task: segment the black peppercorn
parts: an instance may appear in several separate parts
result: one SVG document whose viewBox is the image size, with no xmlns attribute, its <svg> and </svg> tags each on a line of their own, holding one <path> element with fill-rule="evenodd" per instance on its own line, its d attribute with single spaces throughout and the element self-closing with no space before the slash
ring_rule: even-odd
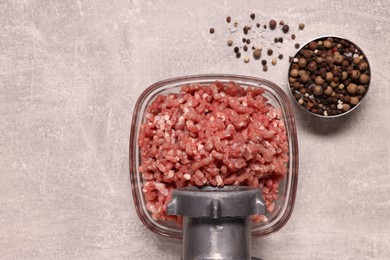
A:
<svg viewBox="0 0 390 260">
<path fill-rule="evenodd" d="M 283 43 L 283 38 L 281 37 L 279 37 L 278 41 L 281 43 Z"/>
<path fill-rule="evenodd" d="M 230 23 L 231 21 L 231 17 L 229 15 L 226 19 L 227 23 Z"/>
<path fill-rule="evenodd" d="M 214 28 L 210 28 L 209 30 L 210 34 L 213 34 L 215 32 Z"/>
<path fill-rule="evenodd" d="M 248 48 L 245 44 L 245 46 L 243 46 L 243 50 L 246 51 L 248 50 Z"/>
<path fill-rule="evenodd" d="M 295 47 L 297 50 L 300 46 L 300 44 L 298 43 L 297 44 L 296 42 Z"/>
<path fill-rule="evenodd" d="M 296 36 L 295 34 L 292 34 L 291 37 L 292 40 L 295 40 Z"/>
<path fill-rule="evenodd" d="M 250 44 L 251 40 L 250 42 L 250 39 L 246 39 L 246 44 Z"/>
<path fill-rule="evenodd" d="M 253 21 L 255 18 L 255 14 L 253 12 L 250 16 Z"/>
<path fill-rule="evenodd" d="M 282 28 L 282 30 L 285 34 L 286 33 L 289 31 L 289 26 L 288 25 L 284 25 Z"/>
<path fill-rule="evenodd" d="M 257 23 L 256 26 L 258 29 L 260 27 L 260 23 Z"/>
<path fill-rule="evenodd" d="M 240 58 L 241 57 L 241 53 L 240 52 L 236 52 L 236 58 Z"/>
<path fill-rule="evenodd" d="M 283 60 L 283 54 L 279 54 L 278 58 L 281 60 L 282 58 Z"/>
<path fill-rule="evenodd" d="M 262 62 L 261 60 L 262 65 L 266 65 L 267 63 L 267 61 L 263 59 Z"/>
<path fill-rule="evenodd" d="M 237 53 L 239 52 L 239 47 L 235 46 L 237 47 L 234 47 L 234 52 Z"/>
<path fill-rule="evenodd" d="M 270 57 L 273 53 L 273 50 L 272 49 L 268 49 L 267 52 L 267 53 Z"/>
<path fill-rule="evenodd" d="M 276 21 L 274 20 L 270 20 L 269 25 L 270 29 L 273 30 L 276 28 Z"/>
</svg>

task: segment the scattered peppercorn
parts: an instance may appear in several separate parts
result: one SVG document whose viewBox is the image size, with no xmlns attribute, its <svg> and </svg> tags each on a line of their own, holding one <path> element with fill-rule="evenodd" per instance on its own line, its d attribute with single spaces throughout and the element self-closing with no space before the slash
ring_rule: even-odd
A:
<svg viewBox="0 0 390 260">
<path fill-rule="evenodd" d="M 282 30 L 284 33 L 288 33 L 289 29 L 289 27 L 286 23 L 286 25 L 283 25 Z"/>
<path fill-rule="evenodd" d="M 303 30 L 305 26 L 305 24 L 304 23 L 300 23 L 298 27 L 300 29 L 298 30 Z"/>
<path fill-rule="evenodd" d="M 299 43 L 295 43 L 295 45 L 294 45 L 297 50 L 300 46 L 300 44 Z"/>
<path fill-rule="evenodd" d="M 263 71 L 267 71 L 268 69 L 267 65 L 264 65 L 263 67 Z"/>
<path fill-rule="evenodd" d="M 261 60 L 262 65 L 266 65 L 267 63 L 267 61 L 263 59 L 262 62 Z"/>
<path fill-rule="evenodd" d="M 261 56 L 261 50 L 259 49 L 255 49 L 253 52 L 253 56 L 256 60 L 260 58 Z"/>
<path fill-rule="evenodd" d="M 248 58 L 250 57 L 245 57 L 244 60 L 245 63 L 248 63 L 250 59 Z"/>
<path fill-rule="evenodd" d="M 276 27 L 276 21 L 272 19 L 272 20 L 269 21 L 269 26 L 271 30 L 274 30 Z"/>
<path fill-rule="evenodd" d="M 295 34 L 292 34 L 291 37 L 292 40 L 295 40 L 296 36 Z"/>
<path fill-rule="evenodd" d="M 253 39 L 249 39 L 249 36 L 245 36 L 252 32 L 252 27 L 256 28 L 261 28 L 259 22 L 255 23 L 249 23 L 242 27 L 241 26 L 242 33 L 245 37 L 242 38 L 242 43 L 236 41 L 232 39 L 227 39 L 227 44 L 230 48 L 232 45 L 236 58 L 240 58 L 242 52 L 246 52 L 252 49 L 253 58 L 256 60 L 260 59 L 261 55 L 261 51 L 262 47 L 256 44 L 252 43 Z M 263 28 L 266 29 L 268 25 L 273 30 L 277 27 L 278 23 L 273 19 L 271 19 L 268 24 L 267 24 L 263 24 Z M 283 32 L 287 33 L 290 27 L 282 21 L 279 21 L 279 25 L 280 25 Z M 280 55 L 274 57 L 271 61 L 272 65 L 274 65 L 277 63 L 277 59 L 283 59 L 283 54 L 278 54 Z M 283 37 L 274 37 L 274 44 L 283 43 L 284 39 Z M 226 23 L 233 23 L 231 16 L 226 16 Z M 274 54 L 272 49 L 267 49 L 267 53 L 270 57 Z M 255 20 L 256 16 L 253 12 L 249 15 L 252 20 Z M 231 28 L 229 28 L 230 34 L 238 31 Z M 215 33 L 215 29 L 210 27 L 209 29 L 210 33 Z M 238 27 L 238 21 L 234 21 L 234 27 Z M 303 75 L 304 80 L 308 79 L 308 75 Z M 363 70 L 366 65 L 362 63 L 361 67 Z M 257 37 L 257 33 L 250 36 Z M 283 46 L 279 45 L 276 47 L 280 48 Z M 366 80 L 364 75 L 362 81 Z M 264 32 L 260 29 L 260 33 Z M 258 38 L 254 38 L 254 40 L 258 40 Z M 254 34 L 257 31 L 253 30 Z M 267 44 L 265 41 L 265 47 Z M 296 37 L 294 35 L 292 38 Z M 256 27 L 253 26 L 256 25 Z"/>
</svg>

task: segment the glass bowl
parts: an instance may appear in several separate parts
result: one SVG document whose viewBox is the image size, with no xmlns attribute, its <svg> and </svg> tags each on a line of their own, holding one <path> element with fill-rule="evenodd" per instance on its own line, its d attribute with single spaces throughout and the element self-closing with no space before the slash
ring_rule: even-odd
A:
<svg viewBox="0 0 390 260">
<path fill-rule="evenodd" d="M 168 237 L 182 239 L 182 229 L 174 223 L 170 221 L 155 221 L 147 210 L 144 195 L 142 190 L 143 186 L 143 180 L 142 175 L 138 170 L 141 163 L 139 147 L 137 143 L 140 126 L 144 120 L 145 112 L 149 104 L 160 94 L 178 93 L 183 85 L 196 83 L 201 84 L 209 84 L 218 81 L 225 83 L 233 81 L 244 87 L 263 88 L 265 91 L 264 95 L 272 105 L 282 111 L 282 119 L 285 125 L 289 146 L 288 154 L 289 158 L 287 165 L 287 173 L 284 179 L 280 181 L 279 197 L 275 204 L 275 210 L 271 213 L 265 214 L 269 221 L 265 223 L 253 223 L 251 232 L 253 237 L 268 235 L 282 228 L 289 218 L 292 212 L 296 195 L 298 175 L 298 146 L 296 129 L 292 106 L 288 97 L 282 89 L 270 81 L 254 77 L 234 75 L 195 75 L 169 79 L 158 82 L 148 87 L 139 97 L 135 105 L 131 126 L 129 152 L 130 176 L 132 188 L 132 192 L 136 210 L 140 219 L 147 228 L 157 234 Z"/>
</svg>

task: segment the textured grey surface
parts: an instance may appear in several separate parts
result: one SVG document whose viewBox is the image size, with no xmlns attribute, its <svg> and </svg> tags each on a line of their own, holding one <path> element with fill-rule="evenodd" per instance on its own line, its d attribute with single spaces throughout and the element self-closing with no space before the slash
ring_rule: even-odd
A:
<svg viewBox="0 0 390 260">
<path fill-rule="evenodd" d="M 303 32 L 296 32 L 301 43 L 326 33 L 344 36 L 357 43 L 366 53 L 371 64 L 373 77 L 369 95 L 357 111 L 339 120 L 316 120 L 296 110 L 300 152 L 300 176 L 296 206 L 291 219 L 283 229 L 273 235 L 253 241 L 253 254 L 267 259 L 390 259 L 390 130 L 389 91 L 390 1 L 385 1 L 303 1 L 161 1 L 83 1 L 13 1 L 1 0 L 0 8 L 0 259 L 180 259 L 180 242 L 152 235 L 139 221 L 133 206 L 128 170 L 128 145 L 130 121 L 136 97 L 151 83 L 174 76 L 203 73 L 235 73 L 267 78 L 279 84 L 286 90 L 287 59 L 263 73 L 258 62 L 245 63 L 235 59 L 226 45 L 227 33 L 225 19 L 227 14 L 246 22 L 249 14 L 255 12 L 259 20 L 282 19 L 293 25 L 303 21 L 308 25 Z M 294 53 L 292 44 L 287 42 L 284 54 Z M 207 33 L 210 26 L 217 28 L 214 36 Z"/>
</svg>

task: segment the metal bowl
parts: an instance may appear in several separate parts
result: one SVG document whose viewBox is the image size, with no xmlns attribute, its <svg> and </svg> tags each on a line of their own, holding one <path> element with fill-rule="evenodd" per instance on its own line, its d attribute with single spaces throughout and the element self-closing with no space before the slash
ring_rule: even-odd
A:
<svg viewBox="0 0 390 260">
<path fill-rule="evenodd" d="M 302 45 L 294 56 L 290 64 L 288 71 L 288 75 L 289 93 L 299 107 L 310 114 L 318 117 L 327 118 L 333 118 L 345 115 L 353 111 L 361 104 L 369 89 L 371 78 L 371 69 L 367 57 L 361 49 L 355 43 L 345 38 L 331 35 L 327 35 L 313 39 Z M 336 110 L 337 114 L 330 114 L 321 108 L 317 108 L 315 112 L 309 110 L 308 101 L 301 104 L 297 101 L 300 99 L 295 97 L 295 94 L 302 94 L 302 100 L 305 98 L 314 102 L 316 107 L 318 107 L 319 101 L 325 101 L 325 99 L 329 97 L 324 93 L 318 96 L 314 95 L 312 91 L 315 77 L 320 73 L 318 68 L 312 71 L 308 71 L 309 77 L 308 83 L 301 84 L 301 86 L 298 90 L 293 87 L 291 80 L 290 72 L 297 62 L 297 57 L 300 56 L 304 52 L 302 50 L 310 49 L 309 44 L 314 41 L 318 42 L 327 40 L 328 38 L 336 39 L 353 45 L 355 49 L 354 53 L 350 52 L 342 53 L 345 59 L 350 56 L 354 57 L 354 55 L 360 52 L 363 58 L 360 60 L 364 60 L 368 65 L 362 74 L 367 74 L 369 78 L 368 82 L 364 84 L 359 83 L 359 79 L 351 79 L 349 83 L 354 83 L 365 86 L 365 92 L 359 96 L 361 97 L 356 105 L 350 105 L 350 109 L 346 111 L 338 108 L 331 110 Z M 360 71 L 357 65 L 351 62 L 353 69 Z M 299 91 L 303 86 L 307 92 L 303 94 Z M 340 65 L 335 65 L 341 67 L 343 71 L 347 71 L 347 68 Z M 326 72 L 332 71 L 328 65 L 326 68 Z M 327 49 L 333 52 L 335 52 L 333 47 Z M 342 82 L 346 82 L 343 80 L 338 83 L 333 83 L 333 85 Z M 345 92 L 347 92 L 347 87 L 345 83 Z M 306 59 L 310 61 L 313 57 L 313 54 L 312 57 Z M 341 101 L 339 96 L 338 100 L 337 102 Z M 350 75 L 349 73 L 347 79 L 349 79 Z M 323 113 L 317 113 L 319 112 L 323 111 Z M 300 78 L 300 75 L 296 78 Z M 353 96 L 357 96 L 354 93 Z M 301 71 L 300 67 L 298 70 Z"/>
</svg>

